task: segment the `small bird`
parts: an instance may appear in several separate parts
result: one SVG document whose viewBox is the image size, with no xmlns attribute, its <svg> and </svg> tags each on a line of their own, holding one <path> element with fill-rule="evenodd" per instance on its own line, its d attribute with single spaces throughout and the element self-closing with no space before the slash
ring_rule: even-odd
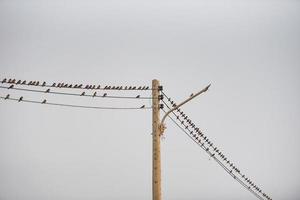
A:
<svg viewBox="0 0 300 200">
<path fill-rule="evenodd" d="M 36 85 L 36 81 L 34 81 L 33 80 L 32 85 Z"/>
<path fill-rule="evenodd" d="M 141 90 L 142 89 L 141 85 L 139 88 L 138 86 L 138 90 Z"/>
<path fill-rule="evenodd" d="M 105 93 L 104 92 L 103 97 L 106 97 L 107 95 L 107 93 Z"/>
<path fill-rule="evenodd" d="M 123 88 L 126 90 L 129 88 L 126 86 Z"/>
<path fill-rule="evenodd" d="M 14 79 L 10 82 L 14 84 L 16 81 L 16 79 Z"/>
<path fill-rule="evenodd" d="M 50 88 L 48 88 L 45 92 L 45 93 L 49 93 L 50 92 Z"/>
<path fill-rule="evenodd" d="M 8 93 L 7 96 L 6 95 L 5 100 L 8 99 L 9 99 L 10 95 Z"/>
<path fill-rule="evenodd" d="M 26 84 L 26 80 L 25 80 L 20 84 L 25 85 Z"/>
<path fill-rule="evenodd" d="M 12 85 L 10 85 L 8 89 L 10 89 L 14 87 L 13 83 Z"/>
<path fill-rule="evenodd" d="M 7 81 L 7 79 L 5 77 L 2 81 L 2 83 L 6 83 Z"/>
<path fill-rule="evenodd" d="M 82 92 L 80 96 L 84 96 L 85 94 L 85 92 Z"/>
<path fill-rule="evenodd" d="M 136 98 L 140 98 L 140 95 L 137 95 Z"/>
<path fill-rule="evenodd" d="M 97 92 L 94 92 L 92 97 L 95 97 L 97 94 Z"/>
<path fill-rule="evenodd" d="M 78 88 L 82 88 L 83 85 L 81 83 L 78 87 Z"/>
<path fill-rule="evenodd" d="M 59 83 L 58 82 L 57 87 L 61 87 L 61 83 Z"/>
<path fill-rule="evenodd" d="M 32 81 L 30 81 L 29 80 L 28 85 L 32 85 Z"/>
<path fill-rule="evenodd" d="M 53 83 L 51 87 L 56 87 L 56 83 Z"/>
<path fill-rule="evenodd" d="M 71 84 L 67 87 L 69 88 L 73 88 L 73 85 Z"/>
<path fill-rule="evenodd" d="M 193 92 L 190 96 L 190 97 L 194 96 Z"/>
<path fill-rule="evenodd" d="M 141 108 L 145 108 L 145 105 L 142 105 L 140 108 L 143 109 Z"/>
<path fill-rule="evenodd" d="M 149 86 L 148 86 L 144 89 L 148 90 L 149 88 Z"/>
<path fill-rule="evenodd" d="M 135 86 L 131 89 L 135 90 L 137 88 Z"/>
<path fill-rule="evenodd" d="M 76 84 L 75 83 L 74 88 L 78 88 L 78 85 Z"/>
<path fill-rule="evenodd" d="M 21 102 L 23 100 L 23 96 L 21 96 L 18 101 L 19 102 Z"/>
<path fill-rule="evenodd" d="M 36 86 L 40 85 L 39 84 L 39 81 L 37 81 L 35 85 Z"/>
<path fill-rule="evenodd" d="M 89 89 L 89 85 L 87 85 L 86 84 L 85 89 Z"/>
<path fill-rule="evenodd" d="M 21 80 L 18 80 L 16 84 L 21 84 Z"/>
<path fill-rule="evenodd" d="M 96 89 L 100 89 L 101 87 L 99 84 Z"/>
<path fill-rule="evenodd" d="M 46 103 L 46 99 L 45 98 L 42 102 L 42 104 L 45 104 Z"/>
<path fill-rule="evenodd" d="M 44 87 L 46 84 L 45 80 L 42 85 Z"/>
</svg>

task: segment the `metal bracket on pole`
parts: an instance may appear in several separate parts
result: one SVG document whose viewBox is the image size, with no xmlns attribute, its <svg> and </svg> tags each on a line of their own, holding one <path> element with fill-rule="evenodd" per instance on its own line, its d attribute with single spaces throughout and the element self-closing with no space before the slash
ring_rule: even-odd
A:
<svg viewBox="0 0 300 200">
<path fill-rule="evenodd" d="M 209 84 L 209 85 L 194 95 L 190 96 L 189 98 L 185 100 L 181 103 L 176 106 L 168 111 L 163 117 L 161 122 L 159 126 L 160 131 L 160 135 L 162 135 L 163 134 L 165 129 L 166 129 L 166 126 L 164 122 L 166 118 L 169 114 L 183 105 L 196 97 L 205 92 L 208 90 L 211 84 Z"/>
</svg>

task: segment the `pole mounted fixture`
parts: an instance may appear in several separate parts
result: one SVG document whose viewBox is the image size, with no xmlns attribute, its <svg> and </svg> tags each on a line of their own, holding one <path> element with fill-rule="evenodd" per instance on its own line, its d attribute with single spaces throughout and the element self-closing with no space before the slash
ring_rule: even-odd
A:
<svg viewBox="0 0 300 200">
<path fill-rule="evenodd" d="M 167 112 L 166 113 L 163 117 L 161 122 L 159 126 L 160 130 L 160 134 L 162 135 L 163 134 L 165 129 L 166 129 L 166 126 L 164 122 L 167 116 L 172 112 L 185 104 L 196 97 L 203 93 L 207 91 L 211 85 L 210 83 L 208 86 L 207 86 L 203 89 L 197 93 L 193 95 L 192 95 L 187 99 L 185 100 L 181 103 L 177 105 L 171 109 Z"/>
</svg>

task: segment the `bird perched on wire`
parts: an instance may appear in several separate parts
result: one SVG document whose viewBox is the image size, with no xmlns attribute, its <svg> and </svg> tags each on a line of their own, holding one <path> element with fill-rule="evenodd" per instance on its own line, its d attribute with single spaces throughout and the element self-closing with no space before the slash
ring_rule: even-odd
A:
<svg viewBox="0 0 300 200">
<path fill-rule="evenodd" d="M 46 84 L 45 80 L 42 84 L 43 88 Z"/>
<path fill-rule="evenodd" d="M 2 81 L 2 83 L 6 83 L 7 81 L 7 79 L 5 77 Z"/>
<path fill-rule="evenodd" d="M 46 99 L 45 98 L 42 102 L 42 104 L 45 104 L 46 103 Z"/>
<path fill-rule="evenodd" d="M 194 96 L 193 92 L 190 96 L 190 97 Z"/>
<path fill-rule="evenodd" d="M 85 92 L 83 92 L 79 95 L 82 96 L 86 95 L 85 94 Z"/>
<path fill-rule="evenodd" d="M 97 92 L 94 92 L 92 97 L 95 97 L 97 94 Z"/>
<path fill-rule="evenodd" d="M 136 98 L 140 98 L 140 95 L 137 95 Z"/>
<path fill-rule="evenodd" d="M 4 100 L 9 99 L 10 95 L 8 93 L 4 99 L 6 99 Z"/>
<path fill-rule="evenodd" d="M 50 92 L 50 88 L 48 88 L 45 92 L 45 93 L 49 93 Z"/>
<path fill-rule="evenodd" d="M 18 80 L 16 84 L 21 84 L 21 80 Z"/>
<path fill-rule="evenodd" d="M 141 109 L 145 108 L 145 105 L 143 105 L 140 107 Z"/>
<path fill-rule="evenodd" d="M 107 93 L 105 93 L 104 92 L 103 97 L 106 97 L 107 95 Z"/>
<path fill-rule="evenodd" d="M 12 85 L 10 85 L 8 89 L 10 89 L 14 87 L 13 83 Z"/>
<path fill-rule="evenodd" d="M 18 101 L 19 102 L 21 102 L 23 100 L 23 96 L 21 96 Z"/>
</svg>

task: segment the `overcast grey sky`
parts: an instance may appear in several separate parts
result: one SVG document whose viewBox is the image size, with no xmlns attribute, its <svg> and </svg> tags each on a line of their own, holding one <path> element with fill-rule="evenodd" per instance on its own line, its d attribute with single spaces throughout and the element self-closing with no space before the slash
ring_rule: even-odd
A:
<svg viewBox="0 0 300 200">
<path fill-rule="evenodd" d="M 125 85 L 150 85 L 152 79 L 157 78 L 164 87 L 164 92 L 178 102 L 211 83 L 210 91 L 182 108 L 203 131 L 237 166 L 274 199 L 295 200 L 300 198 L 300 147 L 299 143 L 300 117 L 300 2 L 296 0 L 257 0 L 149 1 L 118 0 L 106 1 L 76 1 L 0 0 L 0 76 L 19 79 Z M 55 107 L 12 102 L 0 100 L 0 200 L 64 200 L 129 199 L 134 200 L 151 199 L 151 110 L 125 111 L 105 111 Z M 184 199 L 189 200 L 203 199 L 210 200 L 251 200 L 256 198 L 230 177 L 168 119 L 165 138 L 162 142 L 162 184 L 163 199 L 174 200 Z M 101 100 L 79 100 L 86 104 L 100 105 L 135 105 L 140 102 L 106 101 Z M 74 102 L 74 98 L 46 96 L 56 102 Z M 13 95 L 25 95 L 30 98 L 41 99 L 45 96 L 17 92 Z M 8 91 L 0 88 L 0 95 L 6 95 Z M 151 105 L 150 101 L 145 101 L 145 105 Z"/>
</svg>

